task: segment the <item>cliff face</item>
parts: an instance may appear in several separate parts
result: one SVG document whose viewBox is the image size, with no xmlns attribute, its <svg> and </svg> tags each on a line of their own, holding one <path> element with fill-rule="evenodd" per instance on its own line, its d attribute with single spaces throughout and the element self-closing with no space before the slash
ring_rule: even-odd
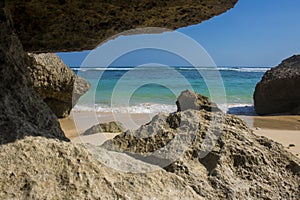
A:
<svg viewBox="0 0 300 200">
<path fill-rule="evenodd" d="M 99 0 L 95 1 L 91 0 L 86 1 L 76 0 L 33 0 L 29 1 L 17 0 L 6 2 L 7 6 L 11 11 L 16 31 L 22 43 L 25 50 L 29 52 L 38 51 L 48 52 L 67 51 L 77 51 L 95 48 L 100 42 L 114 35 L 126 30 L 141 27 L 162 27 L 172 29 L 178 28 L 199 23 L 212 17 L 220 14 L 233 7 L 237 0 L 144 0 Z"/>
</svg>

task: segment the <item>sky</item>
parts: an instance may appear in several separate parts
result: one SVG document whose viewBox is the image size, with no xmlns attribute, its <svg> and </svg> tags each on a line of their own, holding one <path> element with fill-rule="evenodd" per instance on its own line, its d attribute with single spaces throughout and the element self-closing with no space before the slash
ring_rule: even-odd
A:
<svg viewBox="0 0 300 200">
<path fill-rule="evenodd" d="M 239 0 L 235 7 L 225 13 L 196 25 L 191 26 L 178 29 L 177 31 L 184 34 L 194 40 L 204 48 L 217 66 L 228 66 L 269 67 L 276 66 L 284 59 L 300 52 L 300 0 Z M 112 64 L 128 66 L 142 64 L 147 62 L 151 62 L 151 58 L 155 58 L 154 62 L 164 62 L 170 65 L 186 65 L 186 61 L 170 54 L 160 55 L 161 51 L 147 50 L 128 53 L 126 57 L 123 55 Z M 123 36 L 104 44 L 99 48 L 111 47 L 131 43 L 142 44 L 144 39 L 145 41 L 154 36 L 144 35 L 137 36 Z M 78 52 L 57 53 L 68 66 L 80 66 L 83 61 L 91 51 Z M 175 33 L 164 33 L 154 37 L 161 37 L 161 41 L 166 41 L 166 38 L 173 37 Z M 188 52 L 194 52 L 191 48 Z M 174 40 L 174 43 L 179 41 Z"/>
</svg>

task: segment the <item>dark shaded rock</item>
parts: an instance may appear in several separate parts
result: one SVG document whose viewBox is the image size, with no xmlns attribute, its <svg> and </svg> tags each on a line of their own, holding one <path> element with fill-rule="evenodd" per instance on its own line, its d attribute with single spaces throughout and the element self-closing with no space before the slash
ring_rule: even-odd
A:
<svg viewBox="0 0 300 200">
<path fill-rule="evenodd" d="M 300 106 L 297 106 L 299 107 L 294 108 L 291 113 L 292 114 L 296 115 L 300 115 Z"/>
<path fill-rule="evenodd" d="M 262 115 L 280 113 L 286 113 L 299 114 L 300 100 L 300 55 L 295 55 L 283 61 L 276 67 L 269 70 L 265 73 L 262 79 L 256 86 L 254 94 L 254 101 L 255 109 L 256 113 Z"/>
<path fill-rule="evenodd" d="M 84 135 L 89 135 L 97 133 L 101 133 L 105 132 L 116 133 L 123 132 L 125 129 L 122 123 L 117 121 L 111 121 L 113 122 L 104 123 L 100 123 L 91 127 L 92 128 L 87 129 L 83 134 Z"/>
<path fill-rule="evenodd" d="M 191 90 L 186 90 L 182 92 L 181 92 L 180 96 L 177 99 L 176 103 L 177 107 L 177 111 L 184 111 L 189 109 L 198 110 L 203 110 L 201 109 L 208 111 L 217 112 L 221 111 L 217 106 L 216 104 L 211 102 L 208 97 L 206 97 Z"/>
<path fill-rule="evenodd" d="M 89 83 L 82 78 L 75 75 L 75 73 L 67 66 L 63 62 L 56 54 L 52 53 L 47 53 L 35 54 L 29 53 L 30 63 L 32 63 L 28 68 L 30 75 L 30 79 L 29 79 L 32 84 L 34 89 L 41 97 L 47 104 L 56 115 L 56 116 L 60 118 L 67 117 L 71 110 L 78 100 L 90 87 Z"/>
<path fill-rule="evenodd" d="M 6 9 L 1 8 L 0 11 L 0 144 L 14 141 L 28 135 L 37 136 L 54 137 L 65 140 L 68 140 L 62 131 L 56 117 L 48 107 L 28 84 L 26 75 L 28 77 L 27 67 L 29 66 L 27 56 L 23 51 L 22 45 L 14 31 L 13 25 L 9 11 Z"/>
<path fill-rule="evenodd" d="M 124 0 L 110 1 L 112 0 L 86 1 L 76 0 L 57 1 L 35 0 L 28 1 L 18 0 L 12 1 L 5 1 L 6 5 L 11 11 L 13 15 L 13 19 L 17 32 L 26 51 L 31 52 L 37 51 L 40 52 L 77 51 L 89 49 L 93 49 L 101 42 L 116 34 L 131 29 L 145 27 L 157 27 L 174 29 L 199 23 L 222 13 L 233 7 L 238 0 L 204 0 L 200 1 L 188 0 L 183 1 L 181 0 L 173 1 L 175 0 Z"/>
<path fill-rule="evenodd" d="M 188 110 L 169 115 L 160 114 L 154 117 L 152 121 L 135 131 L 129 131 L 117 136 L 113 139 L 105 142 L 101 147 L 119 152 L 125 152 L 126 154 L 148 163 L 162 166 L 165 170 L 182 178 L 188 186 L 192 188 L 200 196 L 206 199 L 298 199 L 300 194 L 299 181 L 300 183 L 300 160 L 285 150 L 283 146 L 266 138 L 255 135 L 242 120 L 232 115 L 225 114 L 221 112 L 208 112 L 204 110 L 199 111 L 195 110 Z M 182 153 L 177 159 L 174 156 L 177 151 Z M 173 124 L 178 125 L 178 120 L 180 125 L 175 130 Z M 189 145 L 185 145 L 185 141 L 189 141 Z M 169 145 L 173 143 L 173 148 Z M 167 162 L 171 162 L 166 166 Z M 221 134 L 217 133 L 219 130 Z M 208 147 L 212 145 L 211 149 Z"/>
</svg>

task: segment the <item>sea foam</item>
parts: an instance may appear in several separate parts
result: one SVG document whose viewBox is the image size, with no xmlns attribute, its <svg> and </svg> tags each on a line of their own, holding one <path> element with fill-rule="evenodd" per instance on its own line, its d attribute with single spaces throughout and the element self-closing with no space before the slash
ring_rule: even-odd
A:
<svg viewBox="0 0 300 200">
<path fill-rule="evenodd" d="M 111 107 L 107 105 L 101 104 L 95 104 L 94 106 L 80 105 L 76 105 L 72 110 L 76 112 L 80 111 L 97 112 L 104 112 L 125 113 L 150 113 L 154 114 L 161 113 L 171 113 L 176 112 L 177 108 L 176 105 L 161 104 L 153 103 L 143 103 L 141 104 L 134 105 L 128 106 L 119 106 Z M 226 105 L 219 105 L 220 108 L 224 111 L 230 114 L 241 115 L 255 115 L 254 106 L 251 104 L 228 104 Z"/>
<path fill-rule="evenodd" d="M 124 113 L 171 113 L 176 111 L 177 110 L 176 105 L 161 104 L 147 103 L 144 103 L 135 105 L 127 106 L 119 106 L 111 107 L 107 105 L 105 105 L 95 104 L 95 106 L 77 105 L 73 108 L 73 111 L 82 111 L 101 112 L 105 112 Z"/>
</svg>

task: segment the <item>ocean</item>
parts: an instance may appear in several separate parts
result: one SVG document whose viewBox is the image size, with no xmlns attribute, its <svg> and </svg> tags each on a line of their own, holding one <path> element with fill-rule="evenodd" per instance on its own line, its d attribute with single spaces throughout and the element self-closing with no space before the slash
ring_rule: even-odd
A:
<svg viewBox="0 0 300 200">
<path fill-rule="evenodd" d="M 132 113 L 147 113 L 170 112 L 176 111 L 176 99 L 180 92 L 187 89 L 192 89 L 198 93 L 207 96 L 216 100 L 221 99 L 219 106 L 226 112 L 232 114 L 254 115 L 253 102 L 253 93 L 256 85 L 261 79 L 264 73 L 271 68 L 263 67 L 219 67 L 215 68 L 207 67 L 200 67 L 178 66 L 173 67 L 159 66 L 123 66 L 121 67 L 110 67 L 106 68 L 100 67 L 88 67 L 82 68 L 76 67 L 72 67 L 73 71 L 78 75 L 84 78 L 91 84 L 91 89 L 81 98 L 73 110 L 80 111 L 116 112 L 123 113 L 129 112 Z"/>
</svg>

